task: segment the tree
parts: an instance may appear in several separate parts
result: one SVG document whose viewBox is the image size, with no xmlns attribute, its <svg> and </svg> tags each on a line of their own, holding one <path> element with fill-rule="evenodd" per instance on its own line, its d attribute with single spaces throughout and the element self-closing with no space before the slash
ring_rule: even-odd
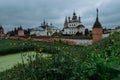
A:
<svg viewBox="0 0 120 80">
<path fill-rule="evenodd" d="M 89 35 L 89 31 L 86 27 L 85 31 L 85 35 L 88 36 Z"/>
<path fill-rule="evenodd" d="M 84 35 L 80 32 L 77 32 L 76 35 L 77 36 L 81 36 Z"/>
</svg>

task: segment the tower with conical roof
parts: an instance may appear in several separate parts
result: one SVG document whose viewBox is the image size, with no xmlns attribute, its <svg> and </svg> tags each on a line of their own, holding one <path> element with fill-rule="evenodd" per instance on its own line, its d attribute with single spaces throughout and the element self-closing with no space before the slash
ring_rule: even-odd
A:
<svg viewBox="0 0 120 80">
<path fill-rule="evenodd" d="M 66 16 L 64 24 L 64 28 L 68 27 L 68 23 L 67 18 Z"/>
<path fill-rule="evenodd" d="M 0 39 L 1 39 L 5 36 L 3 27 L 2 26 L 1 24 L 0 29 Z"/>
<path fill-rule="evenodd" d="M 24 31 L 21 25 L 20 26 L 18 29 L 18 36 L 25 36 Z"/>
<path fill-rule="evenodd" d="M 0 34 L 4 34 L 4 30 L 1 24 L 0 29 Z"/>
<path fill-rule="evenodd" d="M 96 20 L 94 24 L 92 29 L 92 33 L 93 43 L 97 42 L 101 40 L 102 40 L 103 29 L 101 23 L 99 22 L 98 13 L 98 8 L 97 11 L 97 15 Z"/>
</svg>

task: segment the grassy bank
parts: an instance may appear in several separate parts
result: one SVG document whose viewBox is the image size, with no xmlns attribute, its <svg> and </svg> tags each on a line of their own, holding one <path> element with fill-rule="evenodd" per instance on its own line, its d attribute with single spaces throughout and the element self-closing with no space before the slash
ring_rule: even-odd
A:
<svg viewBox="0 0 120 80">
<path fill-rule="evenodd" d="M 28 41 L 12 40 L 8 39 L 2 39 L 4 40 L 0 40 L 0 55 L 5 55 L 9 54 L 18 53 L 22 51 L 23 52 L 31 50 L 33 50 L 34 47 L 32 46 L 28 46 L 30 42 Z"/>
<path fill-rule="evenodd" d="M 47 43 L 39 42 L 34 43 L 32 42 L 31 46 L 35 46 L 34 51 L 38 52 L 37 53 L 36 55 L 30 56 L 28 58 L 28 63 L 30 64 L 24 64 L 24 63 L 17 65 L 13 68 L 4 72 L 0 73 L 0 79 L 3 80 L 119 80 L 120 78 L 120 52 L 119 48 L 120 44 L 120 33 L 118 32 L 113 32 L 115 33 L 111 33 L 110 37 L 90 46 L 71 46 L 66 44 L 62 44 L 62 42 Z M 43 55 L 42 52 L 45 52 L 52 53 L 52 56 L 49 56 L 45 58 L 41 57 Z M 31 60 L 34 58 L 36 60 Z"/>
</svg>

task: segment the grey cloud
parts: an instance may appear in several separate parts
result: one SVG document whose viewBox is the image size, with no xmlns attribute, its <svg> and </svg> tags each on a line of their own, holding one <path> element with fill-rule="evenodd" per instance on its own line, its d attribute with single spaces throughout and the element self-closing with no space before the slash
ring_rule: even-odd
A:
<svg viewBox="0 0 120 80">
<path fill-rule="evenodd" d="M 41 22 L 45 19 L 48 23 L 52 23 L 56 26 L 57 26 L 62 29 L 63 27 L 64 20 L 66 16 L 72 16 L 74 10 L 76 11 L 77 15 L 82 17 L 82 22 L 87 28 L 91 28 L 94 22 L 95 22 L 96 14 L 96 8 L 99 8 L 99 16 L 100 22 L 101 22 L 103 26 L 111 26 L 120 25 L 119 20 L 120 20 L 119 17 L 120 17 L 119 6 L 120 1 L 116 0 L 113 1 L 113 0 L 77 0 L 0 0 L 0 24 L 5 26 L 6 30 L 7 28 L 11 29 L 15 27 L 18 27 L 19 25 L 23 25 L 24 28 L 33 27 L 39 26 Z"/>
</svg>

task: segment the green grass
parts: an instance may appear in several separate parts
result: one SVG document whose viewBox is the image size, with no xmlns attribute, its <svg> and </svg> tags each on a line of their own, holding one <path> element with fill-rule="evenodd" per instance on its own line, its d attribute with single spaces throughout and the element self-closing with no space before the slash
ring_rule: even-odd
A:
<svg viewBox="0 0 120 80">
<path fill-rule="evenodd" d="M 38 42 L 30 41 L 30 45 L 35 47 L 34 50 L 35 52 L 36 50 L 37 54 L 32 56 L 28 56 L 28 64 L 22 64 L 24 63 L 15 66 L 15 67 L 9 70 L 0 73 L 0 80 L 115 80 L 120 79 L 120 52 L 119 48 L 120 44 L 120 33 L 118 32 L 113 32 L 115 33 L 111 33 L 110 37 L 103 40 L 97 43 L 90 46 L 71 46 L 66 44 L 62 44 L 62 42 L 46 43 L 42 42 Z M 51 53 L 52 55 L 45 58 L 42 57 L 42 52 L 44 52 Z M 34 58 L 35 58 L 35 60 L 31 60 Z"/>
<path fill-rule="evenodd" d="M 23 51 L 28 51 L 33 49 L 33 46 L 28 46 L 29 42 L 30 41 L 25 41 L 15 40 L 3 39 L 5 40 L 0 40 L 0 55 L 4 55 L 8 54 L 17 53 Z"/>
</svg>

